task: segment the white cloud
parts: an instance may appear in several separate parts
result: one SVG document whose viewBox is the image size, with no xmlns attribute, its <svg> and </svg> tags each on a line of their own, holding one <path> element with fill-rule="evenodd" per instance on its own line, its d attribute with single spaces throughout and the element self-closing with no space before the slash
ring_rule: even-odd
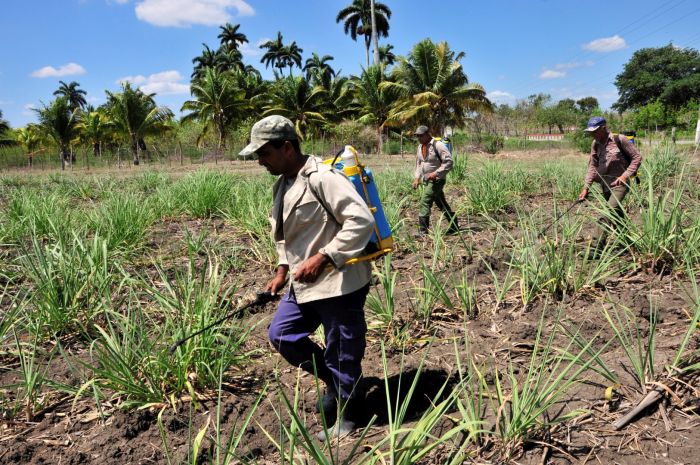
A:
<svg viewBox="0 0 700 465">
<path fill-rule="evenodd" d="M 588 50 L 602 53 L 615 51 L 628 47 L 624 39 L 618 35 L 615 35 L 611 37 L 597 39 L 583 45 L 582 48 Z"/>
<path fill-rule="evenodd" d="M 254 45 L 248 44 L 250 43 L 245 43 L 239 46 L 239 50 L 243 56 L 247 56 L 251 57 L 263 55 L 263 51 L 260 48 L 261 45 L 267 42 L 272 39 L 266 38 L 258 40 Z"/>
<path fill-rule="evenodd" d="M 561 78 L 566 76 L 566 73 L 562 71 L 552 70 L 547 69 L 549 70 L 545 70 L 539 75 L 540 79 L 554 79 Z"/>
<path fill-rule="evenodd" d="M 579 62 L 563 63 L 555 65 L 555 69 L 559 70 L 566 69 L 572 69 L 582 67 L 589 67 L 594 65 L 593 61 L 587 60 L 589 61 L 583 62 Z"/>
<path fill-rule="evenodd" d="M 161 95 L 188 94 L 191 91 L 189 85 L 181 82 L 183 78 L 179 72 L 174 70 L 170 70 L 152 74 L 148 76 L 139 75 L 131 76 L 126 76 L 118 80 L 117 83 L 128 82 L 134 84 L 145 93 L 154 93 Z"/>
<path fill-rule="evenodd" d="M 507 91 L 496 90 L 486 94 L 486 97 L 491 101 L 495 103 L 510 103 L 515 101 L 515 96 Z"/>
<path fill-rule="evenodd" d="M 194 24 L 198 24 L 210 26 L 217 26 L 231 20 L 232 16 L 228 11 L 235 8 L 237 16 L 253 16 L 255 11 L 245 0 L 143 0 L 135 6 L 136 18 L 156 26 L 167 27 L 188 27 Z"/>
<path fill-rule="evenodd" d="M 85 74 L 86 70 L 81 65 L 72 62 L 55 68 L 52 66 L 46 66 L 42 68 L 31 73 L 32 77 L 40 78 L 53 77 L 59 77 Z"/>
<path fill-rule="evenodd" d="M 30 103 L 23 105 L 23 108 L 22 115 L 27 116 L 32 116 L 36 114 L 34 111 L 36 108 L 35 104 Z"/>
</svg>

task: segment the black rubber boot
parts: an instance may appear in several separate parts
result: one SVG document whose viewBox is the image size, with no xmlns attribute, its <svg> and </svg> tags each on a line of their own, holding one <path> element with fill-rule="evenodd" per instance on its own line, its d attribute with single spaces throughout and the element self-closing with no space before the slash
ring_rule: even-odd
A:
<svg viewBox="0 0 700 465">
<path fill-rule="evenodd" d="M 419 219 L 419 228 L 418 235 L 420 236 L 424 236 L 428 234 L 430 219 L 431 218 L 427 217 L 420 216 Z"/>
<path fill-rule="evenodd" d="M 341 399 L 339 403 L 340 413 L 336 421 L 327 431 L 323 430 L 318 433 L 317 437 L 320 441 L 324 442 L 328 439 L 332 440 L 335 439 L 339 440 L 352 432 L 356 426 L 356 422 L 351 412 L 353 408 L 352 403 L 352 399 Z"/>
<path fill-rule="evenodd" d="M 318 400 L 316 407 L 316 413 L 324 412 L 327 416 L 337 411 L 337 394 L 335 390 L 327 387 L 324 393 Z"/>
<path fill-rule="evenodd" d="M 449 222 L 450 220 L 449 226 L 446 232 L 446 234 L 451 235 L 455 235 L 459 234 L 460 230 L 459 227 L 458 218 L 453 214 L 455 213 L 445 214 L 445 220 L 446 218 Z"/>
</svg>

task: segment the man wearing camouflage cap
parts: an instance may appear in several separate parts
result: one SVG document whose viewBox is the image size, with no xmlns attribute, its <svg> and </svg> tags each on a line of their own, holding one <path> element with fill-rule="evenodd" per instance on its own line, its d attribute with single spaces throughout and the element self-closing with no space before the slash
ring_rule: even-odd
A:
<svg viewBox="0 0 700 465">
<path fill-rule="evenodd" d="M 282 298 L 269 328 L 269 337 L 272 344 L 288 362 L 318 376 L 326 384 L 327 390 L 319 403 L 319 410 L 331 415 L 340 403 L 341 414 L 331 433 L 338 436 L 348 434 L 355 426 L 350 410 L 344 406 L 354 397 L 357 383 L 361 375 L 361 361 L 364 355 L 366 327 L 363 310 L 372 271 L 367 261 L 345 266 L 348 260 L 361 255 L 373 232 L 374 218 L 366 204 L 346 177 L 314 157 L 302 154 L 294 125 L 289 119 L 274 114 L 259 121 L 252 127 L 250 144 L 241 151 L 241 155 L 257 154 L 259 164 L 279 177 L 273 188 L 272 231 L 277 248 L 278 262 L 276 273 L 266 288 L 274 294 L 284 289 L 290 270 L 292 278 L 289 288 Z M 326 349 L 322 349 L 308 337 L 322 324 L 324 331 Z M 318 436 L 325 441 L 325 432 Z"/>
<path fill-rule="evenodd" d="M 422 182 L 426 186 L 420 201 L 419 222 L 419 235 L 423 236 L 428 232 L 430 220 L 430 214 L 433 203 L 440 209 L 448 225 L 447 234 L 457 234 L 459 230 L 457 218 L 448 204 L 444 194 L 447 174 L 452 168 L 453 164 L 452 156 L 446 145 L 441 141 L 433 139 L 427 126 L 421 125 L 413 132 L 419 142 L 414 177 L 413 188 L 416 189 Z"/>
</svg>

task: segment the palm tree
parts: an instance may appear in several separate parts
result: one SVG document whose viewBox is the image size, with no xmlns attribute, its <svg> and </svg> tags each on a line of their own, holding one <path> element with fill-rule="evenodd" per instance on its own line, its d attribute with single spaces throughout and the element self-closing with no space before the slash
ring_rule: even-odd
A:
<svg viewBox="0 0 700 465">
<path fill-rule="evenodd" d="M 370 64 L 369 57 L 369 50 L 371 42 L 371 0 L 353 0 L 352 4 L 342 9 L 338 14 L 336 18 L 336 23 L 343 21 L 345 34 L 350 34 L 352 40 L 356 41 L 358 35 L 364 36 L 364 40 L 366 52 L 366 58 L 367 68 Z M 378 36 L 387 37 L 389 30 L 389 20 L 392 13 L 388 6 L 379 2 L 375 2 L 375 22 L 376 32 Z"/>
<path fill-rule="evenodd" d="M 44 132 L 51 138 L 52 138 L 58 147 L 62 170 L 65 170 L 65 163 L 71 156 L 69 149 L 71 142 L 78 137 L 77 116 L 77 111 L 69 102 L 67 97 L 63 96 L 57 98 L 48 105 L 44 105 L 43 108 L 35 110 L 38 115 L 39 123 Z"/>
<path fill-rule="evenodd" d="M 383 66 L 371 66 L 363 70 L 361 75 L 352 79 L 351 84 L 351 93 L 353 97 L 352 107 L 359 117 L 358 121 L 364 124 L 372 124 L 376 130 L 377 140 L 376 145 L 377 153 L 381 153 L 382 141 L 382 131 L 388 119 L 392 105 L 396 101 L 397 95 L 397 91 L 394 87 L 381 86 L 386 80 Z"/>
<path fill-rule="evenodd" d="M 349 79 L 344 76 L 337 76 L 332 79 L 324 87 L 327 91 L 324 97 L 326 102 L 324 116 L 329 122 L 340 123 L 345 117 L 351 117 L 355 111 L 351 104 L 352 98 L 351 88 Z"/>
<path fill-rule="evenodd" d="M 290 45 L 285 47 L 283 50 L 282 56 L 285 63 L 289 68 L 290 76 L 292 75 L 292 70 L 293 66 L 301 67 L 302 60 L 301 53 L 303 53 L 303 49 L 300 48 L 294 40 Z"/>
<path fill-rule="evenodd" d="M 293 66 L 301 67 L 302 60 L 301 53 L 303 53 L 303 49 L 299 48 L 294 40 L 289 46 L 284 45 L 282 33 L 278 31 L 277 38 L 266 42 L 259 47 L 267 50 L 263 55 L 260 62 L 265 64 L 266 68 L 270 65 L 277 68 L 281 71 L 284 67 L 289 67 L 291 76 Z"/>
<path fill-rule="evenodd" d="M 277 38 L 274 40 L 270 40 L 260 45 L 260 48 L 267 50 L 260 59 L 261 63 L 265 64 L 266 68 L 271 65 L 280 69 L 280 70 L 286 66 L 283 58 L 285 46 L 283 42 L 282 32 L 278 31 Z"/>
<path fill-rule="evenodd" d="M 395 63 L 396 57 L 392 51 L 394 47 L 390 43 L 385 45 L 379 46 L 378 51 L 379 49 L 380 64 L 386 67 L 393 65 Z"/>
<path fill-rule="evenodd" d="M 435 134 L 443 134 L 446 126 L 463 126 L 467 112 L 478 111 L 490 112 L 492 108 L 491 102 L 486 97 L 484 88 L 479 84 L 469 82 L 460 62 L 465 53 L 455 54 L 446 42 L 434 43 L 429 39 L 425 39 L 414 46 L 408 57 L 400 57 L 398 66 L 392 70 L 392 82 L 386 81 L 380 85 L 381 88 L 397 92 L 399 99 L 393 107 L 389 115 L 388 122 L 394 124 L 418 123 L 427 124 Z"/>
<path fill-rule="evenodd" d="M 336 73 L 328 62 L 334 59 L 332 56 L 328 55 L 320 56 L 314 52 L 311 57 L 306 60 L 303 70 L 306 74 L 306 78 L 314 84 L 317 85 L 321 85 L 327 89 L 331 80 L 336 74 Z"/>
<path fill-rule="evenodd" d="M 207 45 L 203 43 L 203 49 L 201 55 L 198 56 L 192 59 L 194 66 L 191 78 L 196 79 L 200 77 L 203 73 L 204 68 L 212 68 L 217 66 L 218 53 L 216 51 L 212 51 Z"/>
<path fill-rule="evenodd" d="M 237 87 L 234 79 L 227 73 L 223 73 L 215 69 L 206 68 L 202 77 L 191 84 L 191 92 L 195 99 L 186 101 L 183 105 L 181 111 L 186 110 L 192 112 L 182 117 L 182 122 L 196 120 L 205 123 L 204 129 L 199 138 L 201 140 L 208 130 L 215 129 L 218 138 L 217 151 L 221 151 L 225 144 L 227 132 L 233 123 L 243 119 L 251 105 L 246 96 L 246 90 Z"/>
<path fill-rule="evenodd" d="M 265 108 L 264 115 L 270 115 L 275 114 L 285 116 L 294 122 L 298 133 L 303 139 L 306 135 L 308 130 L 314 126 L 323 124 L 326 120 L 323 114 L 324 100 L 327 91 L 319 86 L 313 86 L 302 76 L 297 77 L 288 76 L 275 82 L 270 89 L 269 102 Z"/>
<path fill-rule="evenodd" d="M 29 167 L 33 167 L 33 158 L 37 152 L 41 151 L 39 148 L 42 142 L 41 129 L 38 125 L 30 124 L 23 128 L 18 128 L 15 132 L 15 140 L 24 150 L 29 161 Z"/>
<path fill-rule="evenodd" d="M 81 115 L 78 126 L 81 133 L 81 139 L 85 142 L 91 144 L 94 156 L 102 156 L 102 146 L 109 134 L 112 125 L 109 120 L 103 109 L 95 109 L 89 106 Z"/>
<path fill-rule="evenodd" d="M 2 114 L 2 110 L 0 110 L 0 147 L 6 146 L 10 146 L 15 144 L 15 140 L 9 136 L 10 126 L 8 122 L 3 118 Z"/>
<path fill-rule="evenodd" d="M 215 68 L 222 72 L 230 71 L 243 68 L 242 56 L 241 52 L 235 49 L 227 49 L 223 47 L 216 52 L 215 63 Z"/>
<path fill-rule="evenodd" d="M 220 41 L 221 48 L 238 51 L 239 46 L 249 42 L 246 35 L 238 31 L 240 27 L 240 24 L 233 25 L 227 22 L 224 26 L 220 26 L 221 31 L 217 37 Z"/>
<path fill-rule="evenodd" d="M 80 108 L 80 109 L 84 108 L 87 103 L 85 97 L 87 95 L 86 91 L 78 88 L 81 85 L 77 82 L 73 81 L 68 84 L 63 81 L 59 81 L 60 85 L 58 89 L 52 94 L 55 96 L 63 96 L 67 98 L 71 108 L 75 109 Z"/>
<path fill-rule="evenodd" d="M 121 134 L 130 144 L 133 156 L 133 165 L 140 165 L 139 150 L 147 150 L 144 140 L 146 136 L 160 134 L 168 129 L 167 123 L 174 116 L 170 109 L 157 106 L 153 98 L 154 94 L 145 94 L 139 89 L 133 89 L 129 82 L 122 83 L 122 91 L 115 93 L 107 92 L 107 100 L 106 107 L 115 129 L 116 133 Z"/>
</svg>

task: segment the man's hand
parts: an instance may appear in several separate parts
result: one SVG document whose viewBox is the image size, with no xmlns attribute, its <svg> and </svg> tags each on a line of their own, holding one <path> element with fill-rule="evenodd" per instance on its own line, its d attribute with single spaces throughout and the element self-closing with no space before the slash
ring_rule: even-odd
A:
<svg viewBox="0 0 700 465">
<path fill-rule="evenodd" d="M 415 179 L 412 185 L 413 189 L 419 188 L 418 187 L 420 184 L 420 179 Z"/>
<path fill-rule="evenodd" d="M 436 172 L 434 172 L 427 174 L 425 177 L 426 180 L 431 181 L 437 180 L 438 176 Z"/>
<path fill-rule="evenodd" d="M 270 292 L 273 296 L 276 295 L 279 290 L 283 289 L 287 280 L 288 266 L 286 265 L 280 265 L 277 270 L 275 277 L 267 284 L 266 290 Z"/>
<path fill-rule="evenodd" d="M 312 283 L 316 281 L 323 271 L 326 265 L 331 261 L 325 254 L 317 253 L 300 264 L 298 268 L 293 273 L 293 277 L 295 281 L 303 283 Z"/>
<path fill-rule="evenodd" d="M 627 177 L 624 175 L 623 175 L 619 177 L 611 183 L 611 187 L 615 187 L 628 184 L 627 183 Z"/>
<path fill-rule="evenodd" d="M 578 201 L 584 201 L 588 195 L 589 191 L 589 189 L 584 187 L 578 197 Z"/>
</svg>

